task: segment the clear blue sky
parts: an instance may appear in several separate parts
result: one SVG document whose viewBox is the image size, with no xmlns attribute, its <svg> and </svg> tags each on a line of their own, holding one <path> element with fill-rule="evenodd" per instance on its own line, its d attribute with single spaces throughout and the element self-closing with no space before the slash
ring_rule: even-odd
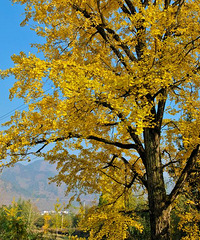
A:
<svg viewBox="0 0 200 240">
<path fill-rule="evenodd" d="M 0 43 L 0 69 L 5 69 L 14 66 L 10 57 L 14 54 L 18 54 L 21 50 L 27 53 L 35 51 L 30 46 L 31 43 L 39 42 L 40 40 L 34 31 L 30 30 L 30 26 L 20 27 L 20 24 L 24 18 L 24 8 L 22 5 L 16 4 L 13 5 L 10 0 L 1 0 L 0 17 L 0 30 L 1 34 Z M 2 117 L 7 113 L 23 104 L 22 100 L 14 99 L 11 103 L 8 97 L 9 95 L 9 89 L 12 85 L 16 79 L 12 78 L 13 77 L 3 80 L 0 79 L 0 91 L 1 89 L 0 98 L 0 123 L 9 120 L 9 117 Z"/>
</svg>

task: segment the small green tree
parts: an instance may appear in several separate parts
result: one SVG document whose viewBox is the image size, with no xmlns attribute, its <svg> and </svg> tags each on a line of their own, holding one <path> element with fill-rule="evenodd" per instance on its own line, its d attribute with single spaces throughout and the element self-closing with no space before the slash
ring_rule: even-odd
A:
<svg viewBox="0 0 200 240">
<path fill-rule="evenodd" d="M 19 207 L 15 201 L 13 201 L 11 206 L 7 207 L 3 207 L 1 210 L 0 227 L 0 238 L 3 240 L 9 239 L 18 240 L 27 239 L 28 235 L 26 230 L 26 222 L 22 215 L 20 213 Z"/>
<path fill-rule="evenodd" d="M 62 221 L 62 217 L 61 212 L 63 208 L 62 204 L 58 201 L 60 200 L 58 198 L 56 202 L 54 205 L 55 214 L 52 217 L 53 228 L 57 229 L 56 230 L 56 235 L 58 235 L 58 229 L 63 227 L 62 224 L 63 226 Z"/>
<path fill-rule="evenodd" d="M 20 211 L 20 213 L 26 223 L 27 230 L 28 234 L 31 234 L 33 230 L 37 228 L 36 225 L 37 220 L 40 216 L 40 214 L 37 208 L 30 200 L 26 201 L 21 199 L 19 199 L 17 203 L 18 207 Z"/>
<path fill-rule="evenodd" d="M 36 228 L 34 224 L 35 224 L 36 216 L 39 216 L 38 212 L 36 212 L 36 210 L 32 204 L 28 201 L 22 201 L 21 199 L 17 202 L 13 201 L 11 205 L 7 207 L 7 206 L 2 207 L 0 210 L 0 239 L 3 240 L 34 240 L 38 239 L 37 240 L 41 239 L 41 234 L 36 231 Z"/>
</svg>

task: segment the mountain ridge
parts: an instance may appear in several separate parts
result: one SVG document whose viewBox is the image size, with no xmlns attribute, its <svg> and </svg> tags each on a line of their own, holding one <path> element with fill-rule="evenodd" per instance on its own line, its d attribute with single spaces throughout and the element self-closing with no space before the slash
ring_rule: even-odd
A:
<svg viewBox="0 0 200 240">
<path fill-rule="evenodd" d="M 15 201 L 20 198 L 25 200 L 29 199 L 36 204 L 39 210 L 49 210 L 53 209 L 57 199 L 58 199 L 62 202 L 68 203 L 69 197 L 65 197 L 65 192 L 66 186 L 64 185 L 58 186 L 54 183 L 49 184 L 48 178 L 57 175 L 56 164 L 53 165 L 43 160 L 38 160 L 25 165 L 21 163 L 16 163 L 13 167 L 5 168 L 2 172 L 0 176 L 0 190 L 1 194 L 0 201 L 0 205 L 9 205 L 15 197 Z"/>
</svg>

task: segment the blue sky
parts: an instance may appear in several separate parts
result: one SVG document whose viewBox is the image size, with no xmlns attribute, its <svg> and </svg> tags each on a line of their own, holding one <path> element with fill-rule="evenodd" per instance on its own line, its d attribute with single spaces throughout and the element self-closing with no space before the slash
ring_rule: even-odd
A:
<svg viewBox="0 0 200 240">
<path fill-rule="evenodd" d="M 39 42 L 40 40 L 34 31 L 30 30 L 30 26 L 20 27 L 20 24 L 24 18 L 24 6 L 17 4 L 12 4 L 11 0 L 1 0 L 0 17 L 0 30 L 1 34 L 0 43 L 0 69 L 5 69 L 14 66 L 10 57 L 14 54 L 18 54 L 21 50 L 27 53 L 35 51 L 30 46 L 31 43 Z M 10 103 L 9 96 L 9 89 L 16 80 L 12 77 L 3 80 L 0 79 L 0 88 L 1 92 L 0 97 L 0 123 L 9 120 L 9 116 L 12 114 L 7 114 L 11 111 L 20 106 L 23 108 L 22 104 L 23 104 L 22 100 L 15 99 Z"/>
</svg>

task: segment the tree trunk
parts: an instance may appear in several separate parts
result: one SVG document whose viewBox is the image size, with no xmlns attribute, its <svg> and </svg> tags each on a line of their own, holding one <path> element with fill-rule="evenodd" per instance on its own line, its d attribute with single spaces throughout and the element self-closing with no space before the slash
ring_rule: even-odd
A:
<svg viewBox="0 0 200 240">
<path fill-rule="evenodd" d="M 160 150 L 160 137 L 159 133 L 156 128 L 152 129 L 148 128 L 144 130 L 144 140 L 146 156 L 146 170 L 147 176 L 148 196 L 150 216 L 151 236 L 151 240 L 170 240 L 170 207 L 166 208 L 166 204 L 167 198 L 165 186 L 164 182 L 162 165 L 161 161 Z"/>
</svg>

